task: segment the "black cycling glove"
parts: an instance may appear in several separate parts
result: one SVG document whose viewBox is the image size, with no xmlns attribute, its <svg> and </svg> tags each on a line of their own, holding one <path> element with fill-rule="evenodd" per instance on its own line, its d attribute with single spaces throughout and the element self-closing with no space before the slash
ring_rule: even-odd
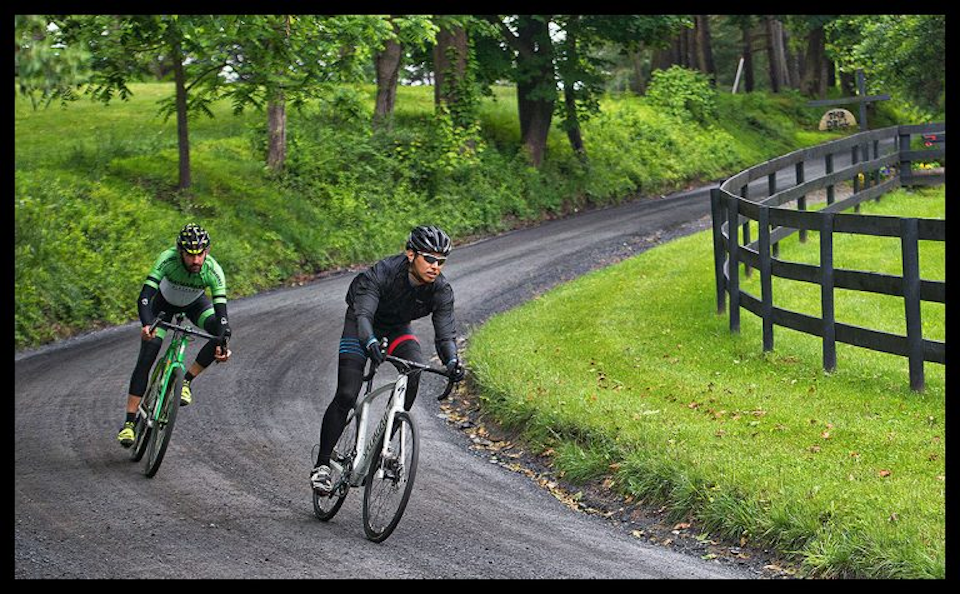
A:
<svg viewBox="0 0 960 594">
<path fill-rule="evenodd" d="M 456 357 L 447 362 L 446 366 L 450 379 L 454 382 L 461 382 L 465 377 L 465 370 L 463 366 Z"/>
<path fill-rule="evenodd" d="M 378 340 L 373 336 L 371 336 L 366 343 L 366 350 L 370 359 L 376 364 L 378 365 L 384 361 L 384 356 Z"/>
</svg>

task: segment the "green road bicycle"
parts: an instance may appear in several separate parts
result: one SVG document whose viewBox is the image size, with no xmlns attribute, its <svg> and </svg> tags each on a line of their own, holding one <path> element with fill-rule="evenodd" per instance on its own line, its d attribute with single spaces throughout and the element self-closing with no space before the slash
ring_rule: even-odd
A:
<svg viewBox="0 0 960 594">
<path fill-rule="evenodd" d="M 147 477 L 153 477 L 158 471 L 170 441 L 180 403 L 180 395 L 186 371 L 184 358 L 187 346 L 195 337 L 217 340 L 221 339 L 188 326 L 183 326 L 184 313 L 175 314 L 173 323 L 165 321 L 163 311 L 149 328 L 151 332 L 159 327 L 174 331 L 164 356 L 154 366 L 146 392 L 139 405 L 135 423 L 135 439 L 130 455 L 132 462 L 140 461 L 146 453 L 144 473 Z M 227 343 L 223 340 L 224 349 Z"/>
<path fill-rule="evenodd" d="M 316 516 L 323 521 L 330 521 L 339 510 L 350 488 L 364 486 L 363 507 L 363 525 L 366 538 L 375 542 L 382 542 L 393 532 L 400 520 L 408 501 L 416 474 L 419 451 L 419 435 L 414 416 L 403 408 L 409 374 L 418 370 L 448 377 L 446 389 L 437 399 L 442 401 L 451 393 L 454 383 L 445 368 L 436 368 L 389 355 L 384 358 L 395 366 L 399 374 L 395 382 L 385 384 L 374 390 L 373 380 L 378 368 L 372 362 L 369 373 L 362 380 L 367 383 L 365 393 L 349 412 L 345 428 L 333 450 L 330 460 L 332 487 L 327 495 L 313 489 L 313 503 Z M 374 416 L 371 411 L 372 401 L 389 392 L 390 396 L 377 426 L 370 431 Z"/>
</svg>

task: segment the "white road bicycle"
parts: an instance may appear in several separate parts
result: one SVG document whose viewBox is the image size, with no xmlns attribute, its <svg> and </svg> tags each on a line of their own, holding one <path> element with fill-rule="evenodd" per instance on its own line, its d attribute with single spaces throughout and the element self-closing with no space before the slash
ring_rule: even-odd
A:
<svg viewBox="0 0 960 594">
<path fill-rule="evenodd" d="M 323 521 L 328 521 L 336 515 L 351 487 L 364 487 L 362 514 L 365 537 L 372 541 L 381 543 L 393 532 L 400 520 L 408 502 L 416 474 L 419 451 L 419 439 L 417 425 L 412 414 L 403 408 L 409 374 L 418 371 L 442 375 L 448 379 L 445 391 L 437 398 L 442 401 L 451 393 L 454 383 L 445 368 L 436 368 L 386 354 L 385 359 L 396 367 L 398 375 L 395 381 L 373 389 L 373 381 L 378 366 L 371 364 L 369 373 L 362 379 L 366 384 L 366 391 L 348 414 L 344 430 L 330 456 L 332 488 L 327 495 L 313 489 L 313 503 L 316 516 Z M 370 430 L 374 418 L 370 408 L 375 400 L 386 393 L 390 395 L 378 424 Z"/>
</svg>

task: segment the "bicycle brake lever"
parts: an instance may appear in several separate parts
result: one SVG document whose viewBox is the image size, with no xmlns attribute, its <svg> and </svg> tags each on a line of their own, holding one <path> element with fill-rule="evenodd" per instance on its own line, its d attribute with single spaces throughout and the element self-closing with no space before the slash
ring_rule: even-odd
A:
<svg viewBox="0 0 960 594">
<path fill-rule="evenodd" d="M 447 386 L 445 390 L 441 395 L 436 398 L 439 401 L 445 400 L 449 396 L 452 391 L 455 382 L 449 380 Z"/>
<path fill-rule="evenodd" d="M 158 325 L 159 325 L 163 318 L 165 312 L 160 311 L 157 317 L 151 325 L 149 329 L 151 334 L 152 334 Z"/>
</svg>

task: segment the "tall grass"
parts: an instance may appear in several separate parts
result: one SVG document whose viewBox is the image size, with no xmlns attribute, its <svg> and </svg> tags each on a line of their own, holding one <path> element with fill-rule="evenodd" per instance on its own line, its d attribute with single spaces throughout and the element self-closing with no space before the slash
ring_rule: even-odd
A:
<svg viewBox="0 0 960 594">
<path fill-rule="evenodd" d="M 837 371 L 823 372 L 818 338 L 778 327 L 774 352 L 762 353 L 760 318 L 744 312 L 740 335 L 728 332 L 726 316 L 715 315 L 711 236 L 706 232 L 674 241 L 563 286 L 515 310 L 496 317 L 472 334 L 467 358 L 482 391 L 483 406 L 506 425 L 519 428 L 534 445 L 557 452 L 556 465 L 570 478 L 586 479 L 609 475 L 621 493 L 670 506 L 674 518 L 695 517 L 712 533 L 734 540 L 769 546 L 797 559 L 809 574 L 826 577 L 942 578 L 945 574 L 945 367 L 927 363 L 925 392 L 910 391 L 906 358 L 839 344 Z M 945 199 L 941 190 L 889 195 L 868 210 L 901 216 L 943 217 Z M 850 323 L 893 331 L 902 326 L 902 302 L 866 309 L 853 299 L 840 305 L 836 308 Z M 863 270 L 881 270 L 899 253 L 869 241 L 835 245 L 841 261 Z M 944 280 L 943 246 L 924 245 L 921 254 L 925 278 Z M 942 307 L 924 313 L 925 334 L 943 337 L 945 313 Z M 816 242 L 781 246 L 781 257 L 816 258 Z M 810 300 L 802 291 L 775 288 L 775 295 L 798 307 Z"/>
</svg>

